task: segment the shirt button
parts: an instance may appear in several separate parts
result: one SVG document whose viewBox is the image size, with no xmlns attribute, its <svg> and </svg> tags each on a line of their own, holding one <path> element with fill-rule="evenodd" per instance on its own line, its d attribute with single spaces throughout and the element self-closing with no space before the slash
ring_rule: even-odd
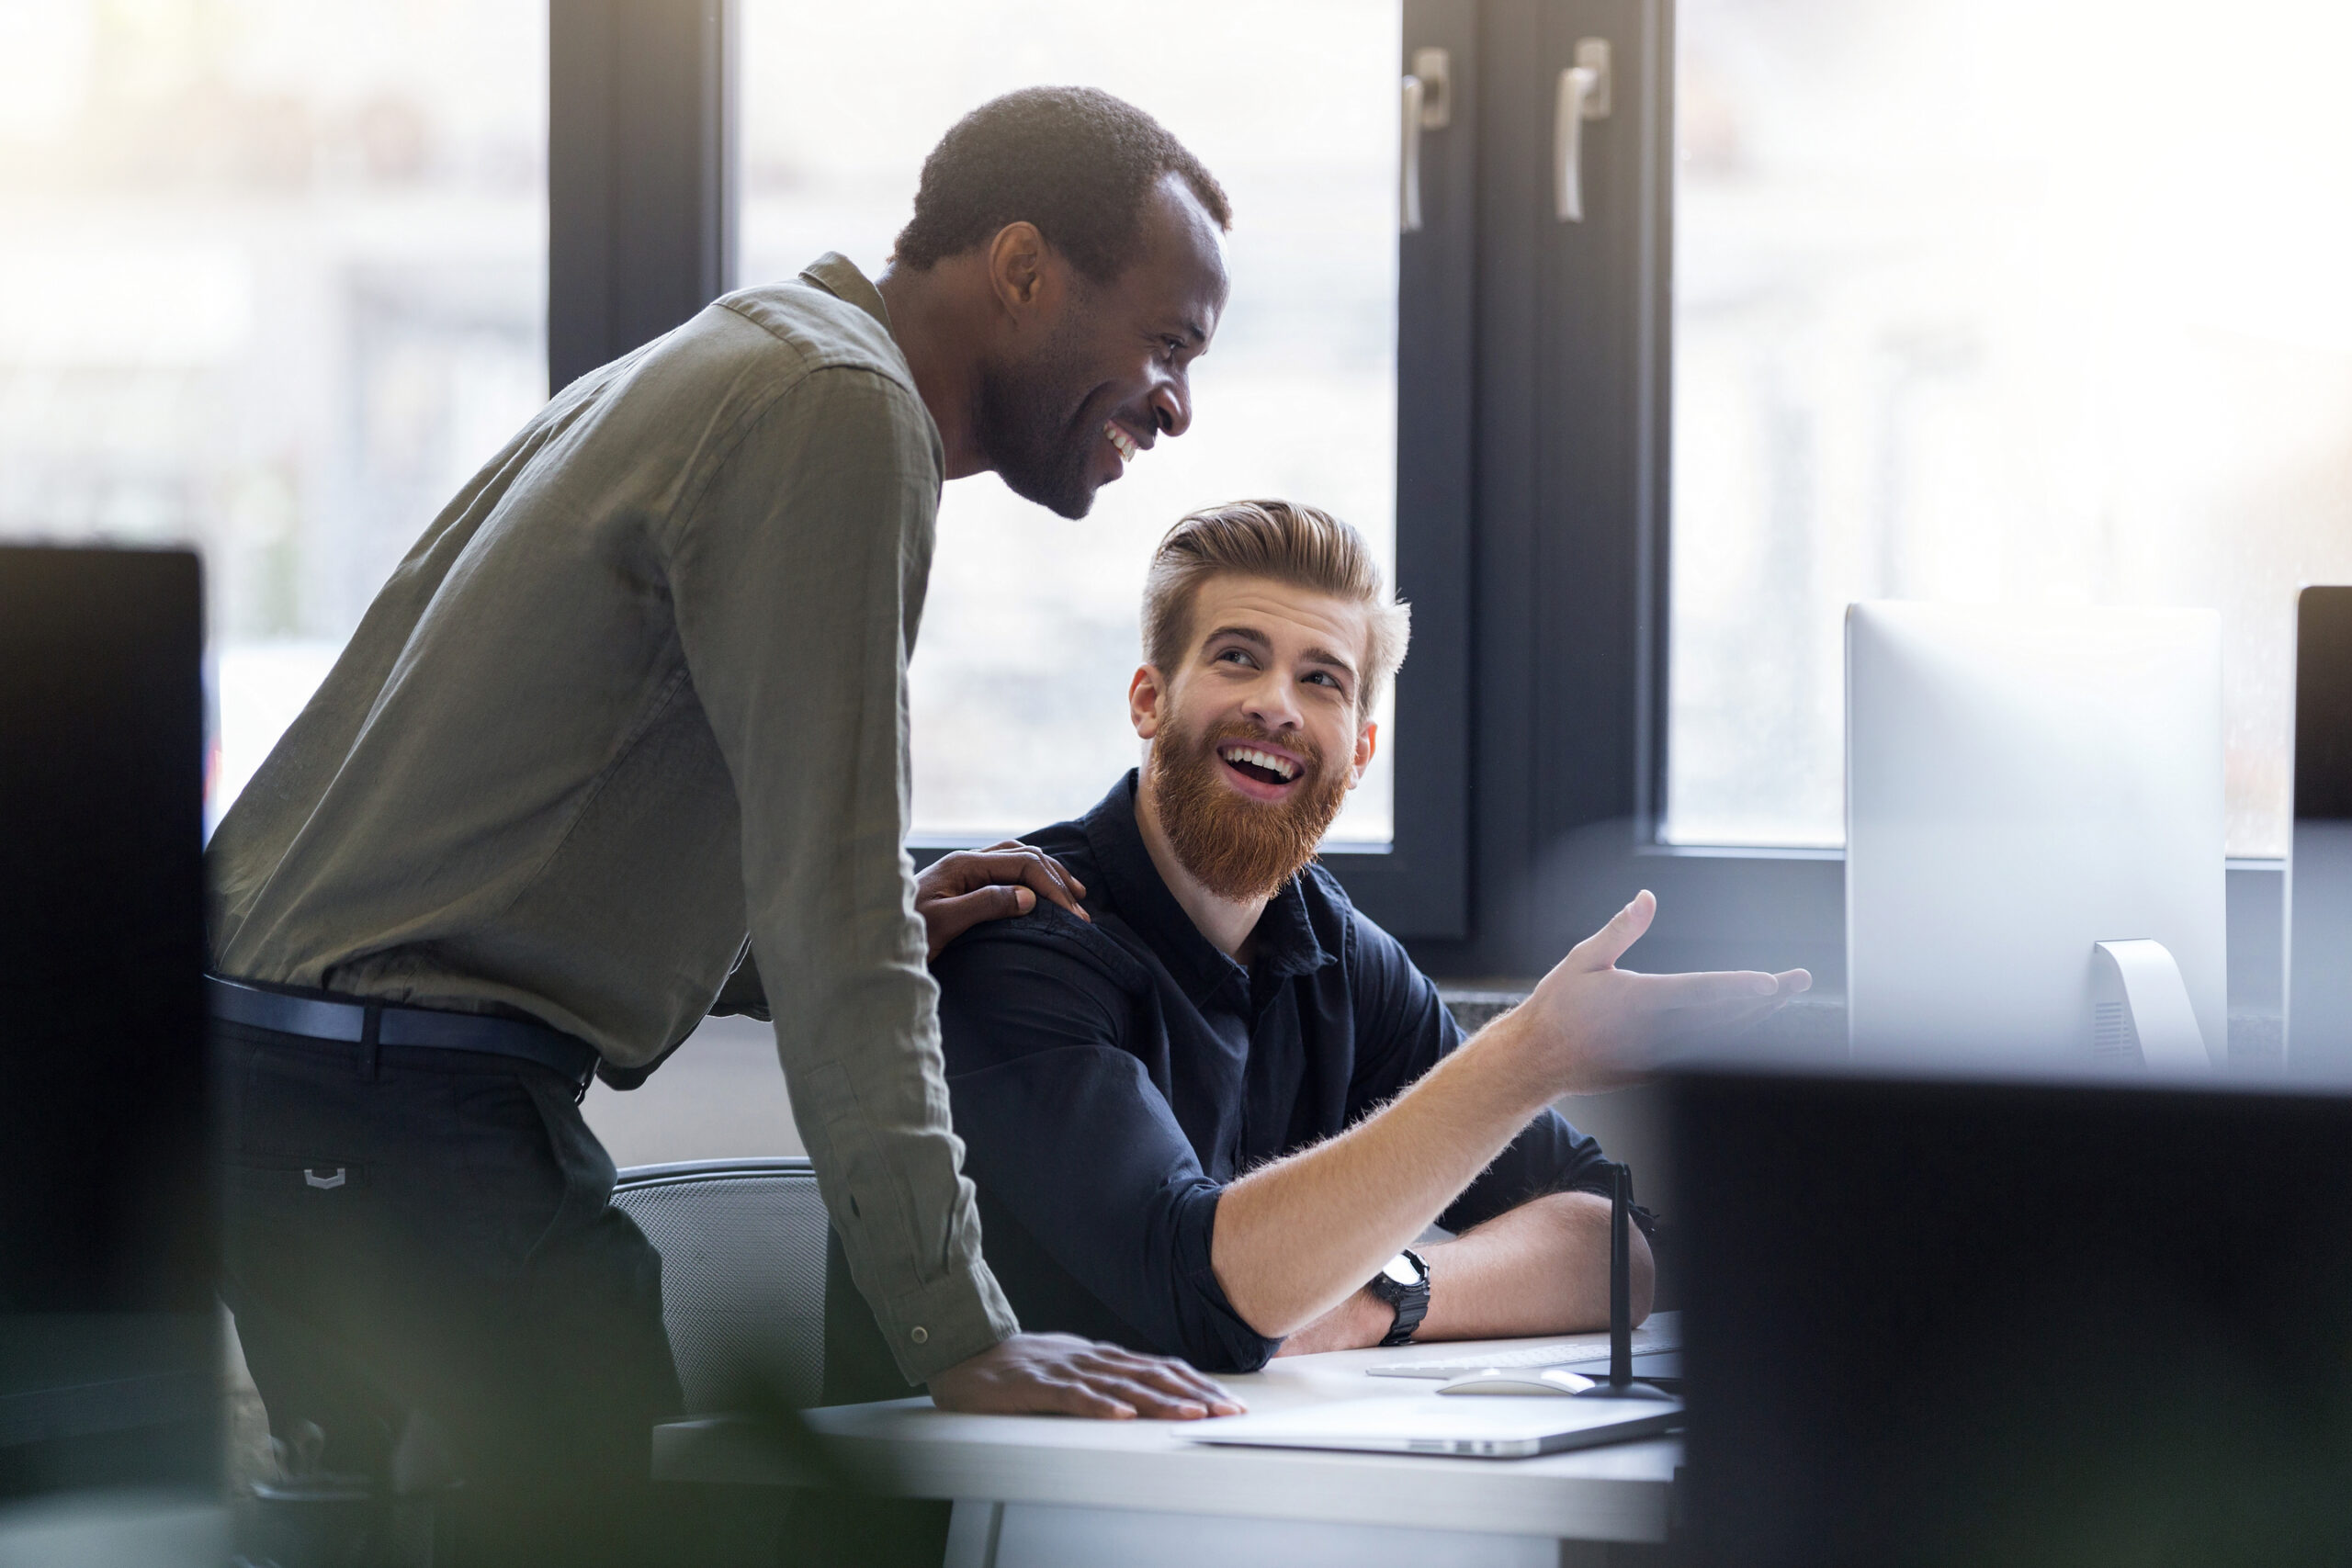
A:
<svg viewBox="0 0 2352 1568">
<path fill-rule="evenodd" d="M 911 1340 L 918 1345 L 926 1343 L 929 1337 L 928 1331 L 924 1326 L 917 1325 L 910 1329 L 910 1336 Z"/>
</svg>

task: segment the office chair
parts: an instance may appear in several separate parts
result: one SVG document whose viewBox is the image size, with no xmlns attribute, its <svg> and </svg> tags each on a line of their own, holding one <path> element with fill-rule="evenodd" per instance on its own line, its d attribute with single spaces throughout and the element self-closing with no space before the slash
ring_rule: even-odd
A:
<svg viewBox="0 0 2352 1568">
<path fill-rule="evenodd" d="M 747 1396 L 797 1410 L 818 1403 L 823 1382 L 827 1217 L 809 1161 L 779 1157 L 706 1161 L 631 1168 L 618 1173 L 612 1203 L 633 1219 L 662 1256 L 664 1315 L 689 1415 L 741 1409 Z"/>
<path fill-rule="evenodd" d="M 791 1462 L 809 1464 L 812 1482 L 830 1472 L 789 1413 L 820 1403 L 824 1377 L 828 1221 L 809 1160 L 778 1157 L 718 1160 L 631 1168 L 618 1172 L 612 1202 L 638 1224 L 662 1256 L 664 1317 L 689 1416 L 763 1419 Z M 658 1488 L 678 1558 L 708 1568 L 879 1561 L 873 1553 L 834 1551 L 840 1508 L 797 1489 L 667 1482 Z M 917 1560 L 936 1562 L 935 1547 Z"/>
</svg>

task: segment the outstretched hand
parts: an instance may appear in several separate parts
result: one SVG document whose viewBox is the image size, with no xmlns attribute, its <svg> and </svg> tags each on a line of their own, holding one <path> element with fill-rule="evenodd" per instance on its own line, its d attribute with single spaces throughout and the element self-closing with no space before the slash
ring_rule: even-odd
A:
<svg viewBox="0 0 2352 1568">
<path fill-rule="evenodd" d="M 925 924 L 929 958 L 935 959 L 947 944 L 977 924 L 1029 913 L 1040 895 L 1081 919 L 1090 919 L 1080 903 L 1087 889 L 1053 857 L 1030 845 L 1008 840 L 983 850 L 952 852 L 917 874 L 916 909 Z"/>
<path fill-rule="evenodd" d="M 1106 1419 L 1190 1419 L 1242 1414 L 1245 1407 L 1223 1387 L 1181 1360 L 1140 1354 L 1069 1334 L 1019 1334 L 929 1380 L 933 1401 L 941 1409 L 968 1413 L 1052 1414 Z"/>
<path fill-rule="evenodd" d="M 1591 1092 L 1634 1082 L 1649 1070 L 1660 1047 L 1749 1025 L 1811 987 L 1811 976 L 1801 968 L 1776 975 L 1754 971 L 1649 975 L 1616 968 L 1617 963 L 1650 927 L 1657 901 L 1645 889 L 1597 932 L 1574 947 L 1514 1014 L 1555 1094 Z"/>
</svg>

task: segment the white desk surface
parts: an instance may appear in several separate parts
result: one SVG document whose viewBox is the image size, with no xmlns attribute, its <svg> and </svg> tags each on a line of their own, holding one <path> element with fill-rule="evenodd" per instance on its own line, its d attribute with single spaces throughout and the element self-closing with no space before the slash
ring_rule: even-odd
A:
<svg viewBox="0 0 2352 1568">
<path fill-rule="evenodd" d="M 842 1461 L 882 1493 L 908 1496 L 1396 1526 L 1601 1541 L 1657 1542 L 1667 1539 L 1672 1476 L 1682 1457 L 1679 1440 L 1667 1438 L 1516 1461 L 1214 1447 L 1186 1440 L 1189 1423 L 948 1414 L 920 1398 L 807 1411 L 808 1427 L 827 1438 Z M 1436 1395 L 1433 1381 L 1365 1376 L 1366 1366 L 1414 1359 L 1457 1359 L 1476 1350 L 1544 1341 L 1489 1341 L 1338 1352 L 1275 1359 L 1261 1372 L 1222 1379 L 1256 1413 L 1341 1399 Z M 680 1422 L 656 1429 L 655 1472 L 659 1479 L 789 1485 L 795 1477 L 757 1445 L 731 1437 L 725 1421 Z M 1607 1345 L 1602 1336 L 1561 1337 L 1564 1343 Z"/>
</svg>

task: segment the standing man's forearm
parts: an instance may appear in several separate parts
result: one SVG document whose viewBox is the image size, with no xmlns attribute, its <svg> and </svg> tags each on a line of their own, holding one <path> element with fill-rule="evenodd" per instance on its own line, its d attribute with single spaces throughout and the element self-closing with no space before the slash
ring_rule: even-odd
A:
<svg viewBox="0 0 2352 1568">
<path fill-rule="evenodd" d="M 980 1257 L 976 1197 L 958 1171 L 938 1056 L 934 993 L 901 862 L 909 785 L 903 741 L 905 670 L 931 550 L 939 464 L 925 413 L 907 389 L 865 369 L 820 369 L 778 393 L 670 535 L 670 583 L 693 685 L 740 796 L 745 911 L 801 1134 L 849 1264 L 904 1377 L 918 1382 L 989 1349 L 1018 1331 L 1018 1321 Z"/>
</svg>

